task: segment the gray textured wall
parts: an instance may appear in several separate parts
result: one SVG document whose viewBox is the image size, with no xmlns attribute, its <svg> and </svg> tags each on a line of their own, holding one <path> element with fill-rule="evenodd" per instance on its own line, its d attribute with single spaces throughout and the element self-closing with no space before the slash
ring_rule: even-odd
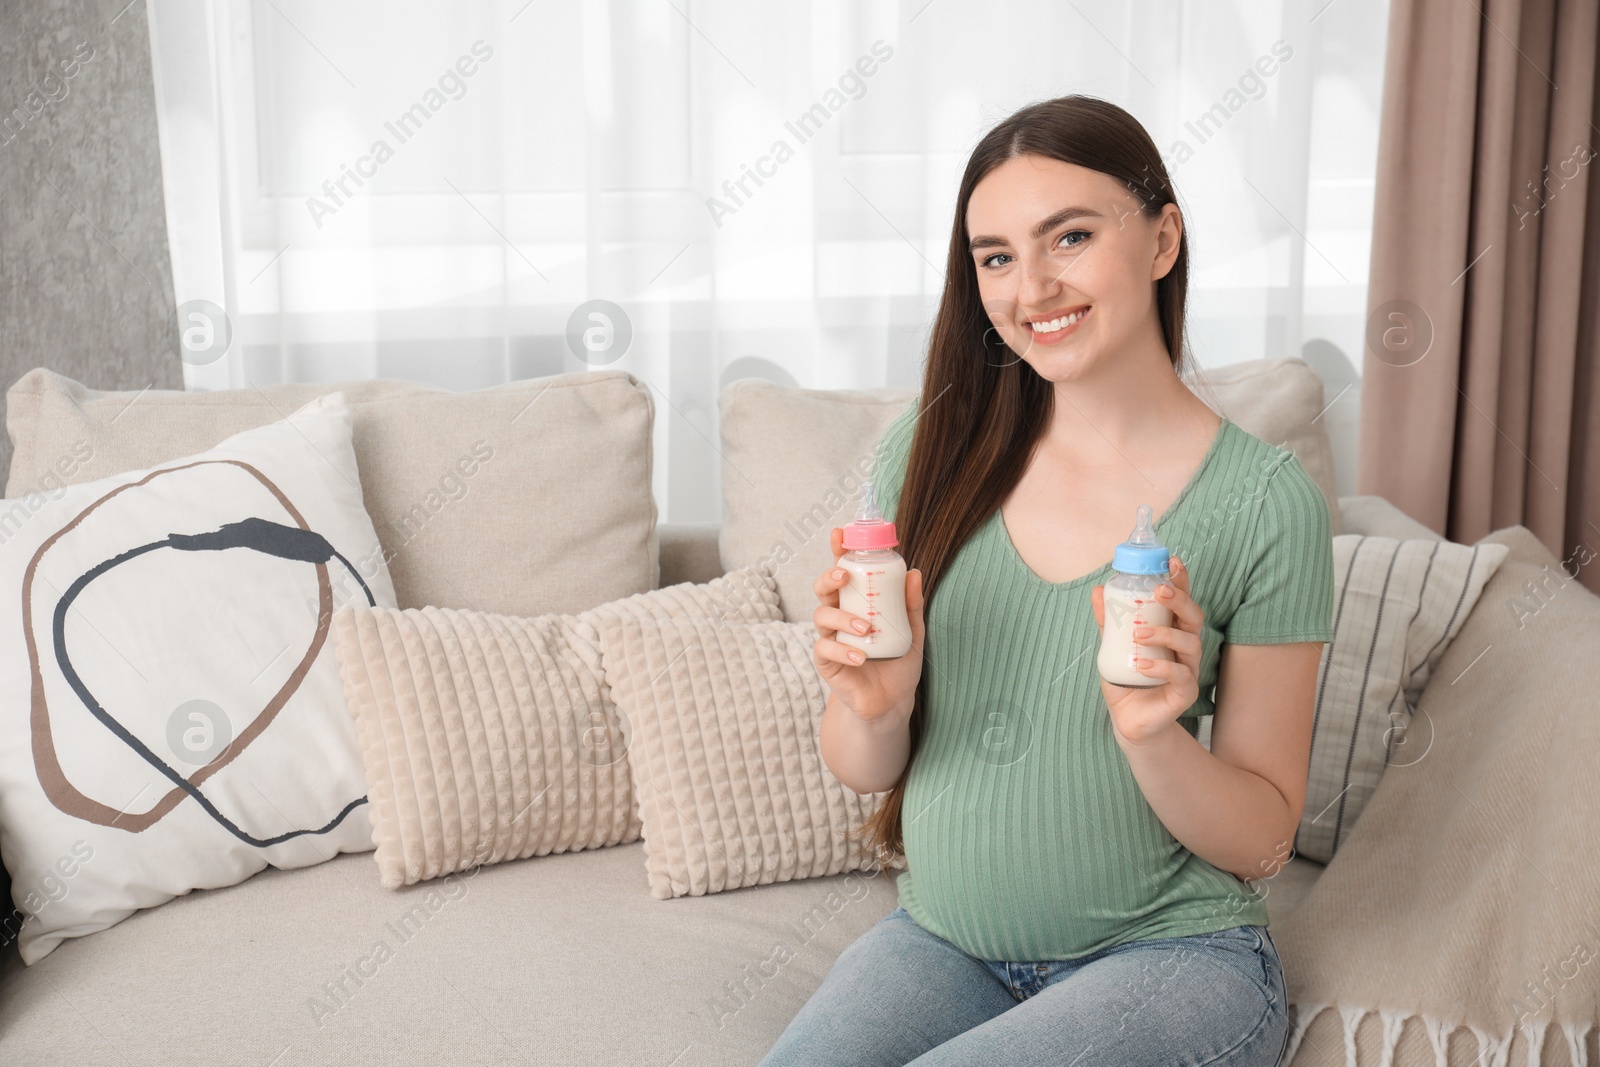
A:
<svg viewBox="0 0 1600 1067">
<path fill-rule="evenodd" d="M 99 388 L 182 387 L 164 205 L 148 36 L 144 3 L 18 0 L 0 0 L 0 392 L 33 366 L 44 366 Z M 8 470 L 12 445 L 8 436 L 0 443 L 0 474 Z"/>
</svg>

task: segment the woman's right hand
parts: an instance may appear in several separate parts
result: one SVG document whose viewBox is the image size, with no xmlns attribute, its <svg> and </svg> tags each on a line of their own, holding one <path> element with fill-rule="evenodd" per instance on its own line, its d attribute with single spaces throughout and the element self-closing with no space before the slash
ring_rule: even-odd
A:
<svg viewBox="0 0 1600 1067">
<path fill-rule="evenodd" d="M 814 590 L 820 603 L 812 618 L 819 635 L 814 645 L 814 664 L 836 697 L 864 721 L 875 721 L 893 714 L 909 716 L 922 670 L 924 631 L 922 572 L 918 569 L 908 570 L 905 582 L 906 609 L 911 631 L 911 646 L 903 656 L 889 659 L 866 659 L 860 649 L 835 639 L 841 630 L 860 634 L 868 621 L 841 608 L 839 592 L 849 581 L 849 572 L 836 566 L 844 551 L 840 526 L 831 530 L 831 545 L 835 564 L 814 581 Z"/>
</svg>

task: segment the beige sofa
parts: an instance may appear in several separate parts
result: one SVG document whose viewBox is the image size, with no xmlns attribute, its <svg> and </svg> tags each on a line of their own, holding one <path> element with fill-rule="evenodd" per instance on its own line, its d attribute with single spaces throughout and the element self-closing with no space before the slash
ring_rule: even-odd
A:
<svg viewBox="0 0 1600 1067">
<path fill-rule="evenodd" d="M 641 841 L 623 845 L 505 863 L 398 890 L 381 888 L 371 854 L 344 855 L 305 870 L 265 872 L 229 888 L 191 893 L 89 936 L 70 940 L 34 966 L 23 968 L 13 944 L 0 959 L 0 1063 L 24 1065 L 431 1064 L 750 1065 L 757 1061 L 847 945 L 897 904 L 892 877 L 859 872 L 669 900 L 651 898 Z M 659 525 L 659 585 L 711 579 L 722 572 L 718 524 Z M 1379 498 L 1358 496 L 1339 499 L 1339 532 L 1435 537 Z M 1274 925 L 1290 912 L 1324 868 L 1297 858 L 1271 881 L 1267 900 Z M 378 965 L 373 950 L 380 941 L 392 949 Z"/>
</svg>

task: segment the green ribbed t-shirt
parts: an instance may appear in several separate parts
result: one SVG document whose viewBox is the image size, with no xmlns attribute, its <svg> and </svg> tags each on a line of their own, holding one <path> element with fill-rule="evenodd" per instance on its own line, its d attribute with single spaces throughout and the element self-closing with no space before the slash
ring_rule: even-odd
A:
<svg viewBox="0 0 1600 1067">
<path fill-rule="evenodd" d="M 980 959 L 1018 961 L 1071 959 L 1123 942 L 1202 933 L 1268 921 L 1264 900 L 1237 877 L 1194 855 L 1169 832 L 1149 805 L 1114 737 L 1095 662 L 1100 638 L 1089 593 L 1112 576 L 1111 562 L 1070 582 L 1050 583 L 1033 572 L 1013 547 L 997 509 L 958 551 L 934 593 L 926 616 L 924 732 L 908 776 L 901 813 L 907 868 L 897 879 L 899 902 L 920 925 Z M 1205 612 L 1199 698 L 1178 722 L 1195 735 L 1201 716 L 1211 715 L 1221 643 L 1326 642 L 1332 640 L 1333 568 L 1330 522 L 1326 500 L 1291 452 L 1262 441 L 1225 418 L 1198 470 L 1154 526 L 1159 539 L 1189 566 L 1192 595 Z M 920 396 L 889 424 L 875 450 L 874 479 L 885 516 L 896 514 Z"/>
</svg>

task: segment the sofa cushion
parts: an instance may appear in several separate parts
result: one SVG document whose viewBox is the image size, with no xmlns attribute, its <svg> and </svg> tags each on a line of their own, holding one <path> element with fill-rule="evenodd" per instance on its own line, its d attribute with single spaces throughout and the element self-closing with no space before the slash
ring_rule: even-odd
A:
<svg viewBox="0 0 1600 1067">
<path fill-rule="evenodd" d="M 86 1067 L 210 1067 L 217 1064 L 339 1064 L 343 1067 L 565 1064 L 630 1067 L 646 1064 L 745 1067 L 758 1061 L 847 945 L 896 906 L 893 879 L 859 872 L 664 901 L 650 896 L 641 842 L 499 864 L 396 890 L 385 889 L 369 856 L 342 857 L 304 872 L 266 872 L 234 888 L 193 893 L 93 937 L 68 943 L 34 967 L 11 969 L 0 982 L 0 1063 Z"/>
<path fill-rule="evenodd" d="M 1250 360 L 1194 371 L 1191 384 L 1199 398 L 1252 434 L 1293 454 L 1321 491 L 1329 510 L 1333 536 L 1341 533 L 1333 454 L 1326 423 L 1321 418 L 1325 407 L 1324 384 L 1319 374 L 1299 357 L 1273 360 Z"/>
<path fill-rule="evenodd" d="M 918 391 L 910 389 L 821 390 L 786 387 L 759 379 L 741 379 L 727 385 L 720 396 L 724 517 L 718 540 L 722 565 L 729 569 L 769 560 L 775 564 L 785 620 L 809 622 L 817 605 L 811 583 L 832 562 L 829 530 L 850 520 L 861 480 L 870 475 L 876 444 L 891 420 L 906 408 Z M 1301 359 L 1251 361 L 1194 372 L 1196 394 L 1249 433 L 1292 452 L 1321 491 L 1328 506 L 1332 534 L 1341 533 L 1331 445 L 1322 419 L 1323 391 L 1320 376 Z"/>
<path fill-rule="evenodd" d="M 24 970 L 12 952 L 0 956 L 0 1062 L 81 1067 L 209 1067 L 219 1063 L 339 1064 L 343 1067 L 584 1065 L 588 1067 L 637 1067 L 642 1064 L 747 1067 L 761 1058 L 846 947 L 897 905 L 893 877 L 857 872 L 663 901 L 651 898 L 641 842 L 488 866 L 399 890 L 386 890 L 368 856 L 342 857 L 303 872 L 266 872 L 234 888 L 193 893 L 88 939 L 67 943 L 45 960 Z M 1321 869 L 1298 858 L 1265 883 L 1272 930 Z"/>
<path fill-rule="evenodd" d="M 372 846 L 363 769 L 328 633 L 334 608 L 352 602 L 393 607 L 394 597 L 358 487 L 349 409 L 336 392 L 313 400 L 283 421 L 239 433 L 202 454 L 5 504 L 0 561 L 0 842 L 23 923 L 5 922 L 29 962 L 49 954 L 61 939 L 96 934 L 131 914 L 195 889 L 233 884 L 269 866 L 294 869 Z"/>
<path fill-rule="evenodd" d="M 353 606 L 337 612 L 333 626 L 345 691 L 361 742 L 378 866 L 385 886 L 409 884 L 488 863 L 637 841 L 641 824 L 631 783 L 625 724 L 605 682 L 599 626 L 607 618 L 665 619 L 716 615 L 738 623 L 769 621 L 779 616 L 775 580 L 757 568 L 745 568 L 702 585 L 685 583 L 612 601 L 576 615 L 510 616 L 443 608 L 395 609 Z"/>
<path fill-rule="evenodd" d="M 725 616 L 657 619 L 617 613 L 600 621 L 607 685 L 630 729 L 628 753 L 641 815 L 652 894 L 659 897 L 701 894 L 877 867 L 855 830 L 887 794 L 858 794 L 840 783 L 822 761 L 818 737 L 828 691 L 812 660 L 817 633 L 809 623 L 747 622 Z"/>
<path fill-rule="evenodd" d="M 719 552 L 725 569 L 767 561 L 777 573 L 783 617 L 790 622 L 810 622 L 817 604 L 811 582 L 832 561 L 829 529 L 848 520 L 862 479 L 869 475 L 875 445 L 890 421 L 905 408 L 915 393 L 907 389 L 815 390 L 781 386 L 759 379 L 740 379 L 723 388 L 719 397 L 722 473 L 723 520 L 719 532 Z"/>
<path fill-rule="evenodd" d="M 1398 540 L 1444 540 L 1442 536 L 1408 515 L 1383 497 L 1374 495 L 1356 495 L 1339 498 L 1340 514 L 1344 533 L 1350 534 L 1389 537 Z"/>
<path fill-rule="evenodd" d="M 316 395 L 343 390 L 354 412 L 354 443 L 364 500 L 383 547 L 401 608 L 439 606 L 523 615 L 576 611 L 657 587 L 656 509 L 651 489 L 652 393 L 632 375 L 617 369 L 565 374 L 459 394 L 407 381 L 370 380 L 336 384 L 281 384 L 208 392 L 95 390 L 42 368 L 23 375 L 7 394 L 7 426 L 14 444 L 8 491 L 19 494 L 45 481 L 81 482 L 203 451 L 233 433 L 278 420 Z"/>
</svg>

